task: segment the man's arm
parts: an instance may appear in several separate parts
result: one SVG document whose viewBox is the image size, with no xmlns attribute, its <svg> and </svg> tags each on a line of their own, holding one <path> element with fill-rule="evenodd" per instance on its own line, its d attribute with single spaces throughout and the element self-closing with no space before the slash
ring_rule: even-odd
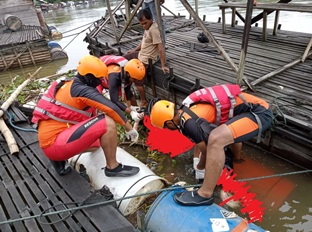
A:
<svg viewBox="0 0 312 232">
<path fill-rule="evenodd" d="M 163 43 L 159 43 L 158 45 L 157 43 L 157 48 L 159 52 L 161 64 L 162 69 L 164 73 L 169 73 L 169 69 L 170 68 L 166 67 L 166 59 L 165 50 L 162 44 Z"/>
<path fill-rule="evenodd" d="M 125 53 L 130 53 L 140 51 L 141 49 L 141 43 L 139 44 L 138 45 L 134 50 L 130 50 Z"/>
</svg>

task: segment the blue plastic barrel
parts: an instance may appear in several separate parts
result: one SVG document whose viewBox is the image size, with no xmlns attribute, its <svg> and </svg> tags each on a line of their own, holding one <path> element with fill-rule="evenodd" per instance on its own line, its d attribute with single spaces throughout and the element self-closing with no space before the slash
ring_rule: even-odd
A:
<svg viewBox="0 0 312 232">
<path fill-rule="evenodd" d="M 54 41 L 48 41 L 48 46 L 50 49 L 54 48 L 58 47 L 56 48 L 61 48 L 61 46 L 58 42 Z"/>
<path fill-rule="evenodd" d="M 198 232 L 232 231 L 243 219 L 240 216 L 230 217 L 234 215 L 229 211 L 215 204 L 210 205 L 212 206 L 183 206 L 178 204 L 174 201 L 173 196 L 176 192 L 185 191 L 182 189 L 177 189 L 172 191 L 165 191 L 158 196 L 150 208 L 145 217 L 146 230 L 153 232 Z M 252 231 L 265 232 L 265 230 L 252 223 L 250 223 L 245 231 L 252 230 Z"/>
</svg>

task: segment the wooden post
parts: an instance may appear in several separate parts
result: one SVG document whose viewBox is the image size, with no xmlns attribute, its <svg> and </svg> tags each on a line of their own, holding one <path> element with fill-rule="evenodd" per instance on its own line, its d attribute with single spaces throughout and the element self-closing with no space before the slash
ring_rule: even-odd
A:
<svg viewBox="0 0 312 232">
<path fill-rule="evenodd" d="M 150 73 L 151 81 L 153 96 L 154 97 L 158 96 L 157 95 L 155 81 L 154 66 L 152 61 L 153 60 L 149 58 L 148 60 L 149 66 L 148 65 Z"/>
<path fill-rule="evenodd" d="M 135 8 L 128 19 L 124 26 L 122 31 L 119 36 L 119 41 L 131 23 L 133 18 L 142 4 L 144 0 L 140 0 L 137 4 Z"/>
<path fill-rule="evenodd" d="M 263 12 L 263 41 L 266 41 L 267 39 L 267 19 L 268 13 L 265 9 Z"/>
<path fill-rule="evenodd" d="M 244 18 L 239 12 L 235 10 L 235 14 L 239 17 L 242 22 L 245 23 L 245 19 Z M 226 0 L 223 1 L 226 3 L 228 3 L 228 1 Z"/>
<path fill-rule="evenodd" d="M 163 48 L 165 49 L 165 42 L 164 33 L 166 32 L 163 32 L 162 23 L 162 18 L 161 14 L 160 1 L 154 0 L 156 13 L 158 27 L 159 29 L 162 41 Z"/>
<path fill-rule="evenodd" d="M 223 8 L 221 9 L 222 15 L 222 31 L 224 35 L 226 32 L 226 21 L 225 12 L 225 8 Z"/>
<path fill-rule="evenodd" d="M 277 35 L 277 30 L 278 26 L 279 16 L 280 11 L 278 10 L 276 10 L 274 23 L 273 34 L 273 35 Z"/>
<path fill-rule="evenodd" d="M 130 0 L 126 0 L 124 1 L 125 3 L 125 8 L 126 18 L 128 19 L 130 15 L 131 11 L 130 9 L 131 5 L 130 4 Z"/>
<path fill-rule="evenodd" d="M 241 48 L 240 61 L 237 76 L 237 84 L 239 85 L 243 84 L 240 82 L 242 82 L 245 64 L 246 57 L 248 45 L 250 29 L 251 27 L 251 22 L 253 7 L 253 0 L 248 0 L 247 4 L 247 8 L 246 12 L 244 30 L 242 44 Z"/>
<path fill-rule="evenodd" d="M 204 33 L 214 45 L 220 54 L 222 56 L 223 56 L 226 61 L 230 66 L 236 73 L 238 72 L 238 68 L 223 48 L 223 47 L 219 45 L 219 43 L 215 40 L 214 36 L 210 33 L 206 26 L 196 14 L 189 4 L 186 0 L 180 0 L 181 2 L 184 6 L 189 12 L 193 17 L 197 24 L 200 26 Z M 254 89 L 252 87 L 245 76 L 242 76 L 243 79 L 247 85 L 250 89 Z M 252 0 L 248 0 L 250 1 Z"/>
<path fill-rule="evenodd" d="M 109 20 L 111 18 L 107 18 L 103 21 L 105 22 L 102 22 L 98 29 L 93 33 L 94 38 L 99 32 L 106 24 Z M 115 14 L 123 4 L 125 0 L 122 0 L 114 9 L 112 12 L 112 14 Z"/>
<path fill-rule="evenodd" d="M 115 19 L 110 6 L 109 0 L 106 0 L 106 5 L 108 10 L 111 23 L 112 26 L 114 31 L 115 36 L 117 43 L 119 42 L 119 38 L 117 34 L 117 30 L 115 22 Z"/>
</svg>

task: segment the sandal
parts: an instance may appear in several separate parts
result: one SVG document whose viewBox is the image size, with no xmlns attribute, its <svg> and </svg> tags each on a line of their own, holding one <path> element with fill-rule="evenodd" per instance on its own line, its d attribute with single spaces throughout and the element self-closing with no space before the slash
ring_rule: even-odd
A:
<svg viewBox="0 0 312 232">
<path fill-rule="evenodd" d="M 179 204 L 187 206 L 199 206 L 204 205 L 208 206 L 214 203 L 214 196 L 212 195 L 211 197 L 207 198 L 203 197 L 198 194 L 198 190 L 194 190 L 192 191 L 187 191 L 176 193 L 174 195 L 174 201 Z"/>
</svg>

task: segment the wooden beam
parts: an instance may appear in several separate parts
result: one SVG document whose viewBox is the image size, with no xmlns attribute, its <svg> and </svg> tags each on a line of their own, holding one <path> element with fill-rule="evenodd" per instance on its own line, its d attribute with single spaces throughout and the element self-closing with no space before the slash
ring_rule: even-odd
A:
<svg viewBox="0 0 312 232">
<path fill-rule="evenodd" d="M 301 62 L 304 62 L 307 56 L 308 56 L 308 52 L 310 51 L 312 44 L 312 36 L 308 44 L 304 53 L 302 57 Z"/>
<path fill-rule="evenodd" d="M 287 69 L 292 67 L 297 64 L 301 62 L 301 58 L 299 58 L 295 60 L 290 63 L 283 66 L 267 74 L 256 80 L 250 83 L 253 85 L 256 85 L 263 81 L 268 79 L 286 70 Z M 307 56 L 310 56 L 312 53 L 312 51 L 308 52 Z"/>
<path fill-rule="evenodd" d="M 119 41 L 127 29 L 128 29 L 129 25 L 131 25 L 132 20 L 136 14 L 138 10 L 141 6 L 144 0 L 140 0 L 137 4 L 135 8 L 132 12 L 130 16 L 125 24 L 125 25 L 122 30 L 119 36 L 118 41 L 119 43 Z"/>
<path fill-rule="evenodd" d="M 241 86 L 242 82 L 245 64 L 245 60 L 247 55 L 247 52 L 249 37 L 251 25 L 251 20 L 253 8 L 253 0 L 248 0 L 247 5 L 246 15 L 245 20 L 245 24 L 244 29 L 242 42 L 240 59 L 239 66 L 237 74 L 237 84 Z"/>
<path fill-rule="evenodd" d="M 119 42 L 119 38 L 117 34 L 117 30 L 115 22 L 115 19 L 111 9 L 109 0 L 106 0 L 106 6 L 108 10 L 111 23 L 112 26 L 114 31 L 115 37 L 117 42 Z"/>
</svg>

